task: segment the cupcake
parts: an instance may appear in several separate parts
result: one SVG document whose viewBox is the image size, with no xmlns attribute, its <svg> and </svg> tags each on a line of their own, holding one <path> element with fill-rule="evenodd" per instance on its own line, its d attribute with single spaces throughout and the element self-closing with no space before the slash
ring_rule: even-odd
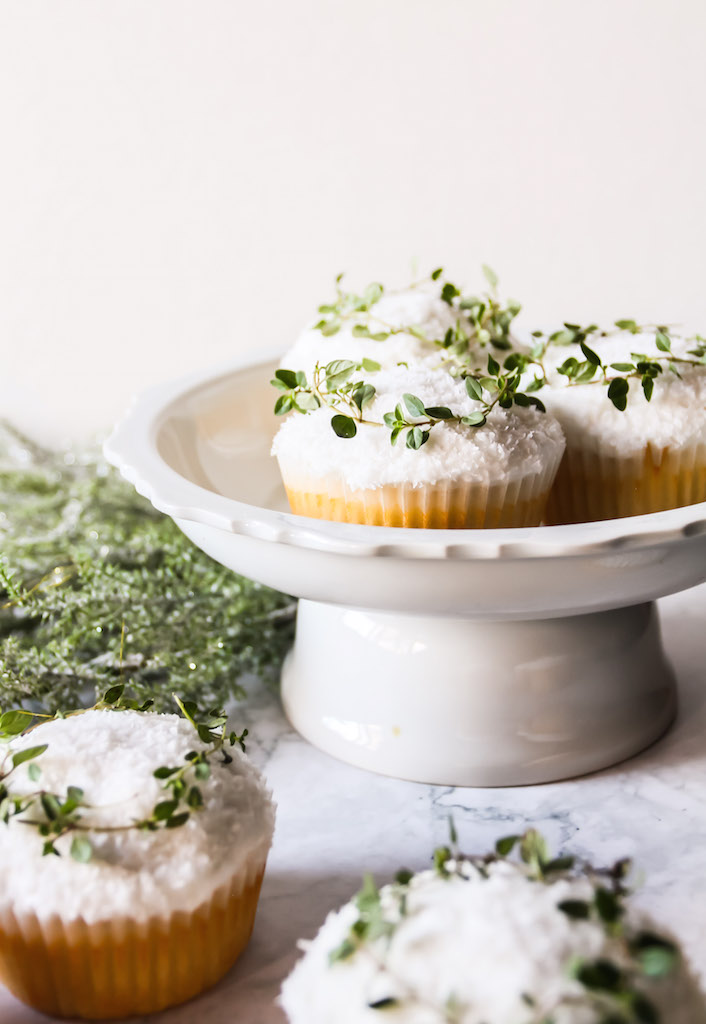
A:
<svg viewBox="0 0 706 1024">
<path fill-rule="evenodd" d="M 357 381 L 350 363 L 327 366 L 323 376 L 339 388 L 330 391 L 319 381 L 320 398 L 308 399 L 306 415 L 294 411 L 283 423 L 273 442 L 292 512 L 317 518 L 376 525 L 429 528 L 482 528 L 538 525 L 543 517 L 547 497 L 565 445 L 559 423 L 536 408 L 494 404 L 491 411 L 476 384 L 452 378 L 447 372 L 421 367 L 388 369 L 365 380 Z M 292 390 L 278 400 L 278 411 L 287 411 L 293 401 L 304 401 Z M 363 405 L 356 416 L 356 401 Z"/>
<path fill-rule="evenodd" d="M 448 849 L 436 851 L 436 870 L 418 873 L 400 872 L 396 882 L 378 890 L 369 875 L 356 898 L 329 916 L 284 983 L 280 1002 L 291 1024 L 372 1024 L 384 1018 L 403 1024 L 648 1024 L 705 1024 L 706 1004 L 672 940 L 656 933 L 652 923 L 632 910 L 623 882 L 624 863 L 603 874 L 573 865 L 570 857 L 548 862 L 540 836 L 528 832 L 520 841 L 529 863 L 514 863 L 497 854 L 472 858 L 451 855 Z M 501 849 L 519 840 L 513 837 L 501 842 Z"/>
<path fill-rule="evenodd" d="M 213 718 L 197 728 L 187 718 L 128 710 L 91 710 L 39 725 L 11 743 L 3 765 L 4 782 L 14 802 L 0 807 L 8 820 L 0 822 L 0 980 L 21 1000 L 49 1015 L 101 1019 L 151 1013 L 194 997 L 226 973 L 249 941 L 274 824 L 274 808 L 262 777 L 239 749 L 208 741 Z"/>
<path fill-rule="evenodd" d="M 597 373 L 595 381 L 570 386 L 568 378 L 556 369 L 574 355 L 584 358 L 574 346 L 548 349 L 549 386 L 541 390 L 542 401 L 563 426 L 567 446 L 547 507 L 547 522 L 551 524 L 604 520 L 661 511 L 706 500 L 706 367 L 674 362 L 678 375 L 669 369 L 669 357 L 657 347 L 654 336 L 625 334 L 590 340 L 611 378 L 625 372 L 613 367 L 636 366 L 635 351 L 663 368 L 645 393 L 641 380 L 634 377 L 625 381 L 626 393 L 618 398 L 623 410 L 615 407 Z M 672 354 L 692 359 L 688 354 L 689 343 L 672 340 Z"/>
</svg>

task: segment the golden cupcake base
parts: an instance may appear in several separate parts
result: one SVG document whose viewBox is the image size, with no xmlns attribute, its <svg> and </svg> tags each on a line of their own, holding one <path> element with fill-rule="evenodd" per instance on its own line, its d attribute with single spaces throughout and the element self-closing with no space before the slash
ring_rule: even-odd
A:
<svg viewBox="0 0 706 1024">
<path fill-rule="evenodd" d="M 191 913 L 181 912 L 140 921 L 125 917 L 89 925 L 81 919 L 65 922 L 55 916 L 43 922 L 33 914 L 16 915 L 9 909 L 0 912 L 0 979 L 19 1000 L 50 1016 L 102 1020 L 153 1013 L 191 999 L 216 983 L 232 966 L 249 941 L 254 923 L 264 865 L 253 875 L 251 871 L 244 884 L 242 870 Z"/>
<path fill-rule="evenodd" d="M 619 518 L 662 511 L 706 501 L 706 445 L 692 445 L 676 451 L 669 449 L 655 449 L 648 444 L 643 454 L 631 457 L 619 456 L 569 447 L 564 455 L 547 503 L 546 525 L 570 524 Z"/>
<path fill-rule="evenodd" d="M 543 518 L 548 496 L 548 490 L 528 485 L 526 480 L 509 486 L 460 483 L 430 486 L 388 485 L 372 489 L 328 491 L 317 489 L 299 489 L 287 485 L 286 490 L 291 510 L 296 514 L 320 519 L 381 526 L 435 529 L 503 528 L 539 525 Z"/>
</svg>

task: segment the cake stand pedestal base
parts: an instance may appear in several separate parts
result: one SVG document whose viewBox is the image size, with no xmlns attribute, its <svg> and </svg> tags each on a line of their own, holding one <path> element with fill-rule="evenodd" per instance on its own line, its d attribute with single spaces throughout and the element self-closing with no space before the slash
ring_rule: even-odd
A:
<svg viewBox="0 0 706 1024">
<path fill-rule="evenodd" d="M 407 615 L 349 608 L 303 600 L 299 604 L 296 643 L 283 668 L 282 694 L 285 711 L 293 727 L 315 746 L 344 761 L 383 774 L 432 784 L 482 786 L 534 784 L 575 776 L 610 766 L 644 749 L 667 729 L 677 709 L 674 677 L 663 652 L 655 603 L 646 603 L 597 613 L 528 621 L 490 621 Z"/>
</svg>

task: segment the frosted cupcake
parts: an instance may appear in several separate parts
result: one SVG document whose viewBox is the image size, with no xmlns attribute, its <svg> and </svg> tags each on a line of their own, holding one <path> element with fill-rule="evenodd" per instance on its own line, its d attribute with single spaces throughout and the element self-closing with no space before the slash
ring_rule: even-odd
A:
<svg viewBox="0 0 706 1024">
<path fill-rule="evenodd" d="M 625 376 L 613 386 L 619 407 L 613 404 L 598 376 L 590 383 L 569 385 L 568 377 L 555 369 L 573 356 L 583 361 L 583 355 L 576 347 L 548 349 L 549 386 L 541 390 L 542 400 L 563 426 L 567 447 L 547 508 L 547 523 L 568 523 L 609 519 L 654 512 L 706 501 L 706 367 L 690 364 L 696 360 L 688 351 L 694 343 L 671 341 L 673 355 L 690 363 L 672 362 L 678 374 L 669 369 L 670 356 L 656 346 L 654 336 L 628 334 L 589 341 L 604 365 L 609 378 Z M 641 363 L 632 356 L 637 352 L 662 369 L 644 389 L 641 379 L 631 377 L 625 368 Z"/>
<path fill-rule="evenodd" d="M 452 858 L 447 850 L 436 851 L 437 870 L 413 875 L 401 872 L 396 883 L 377 890 L 370 876 L 356 898 L 328 917 L 315 939 L 303 945 L 304 955 L 284 983 L 280 1001 L 291 1024 L 374 1024 L 386 1015 L 399 1024 L 547 1024 L 646 1024 L 705 1024 L 706 1005 L 671 939 L 656 934 L 651 924 L 632 912 L 621 879 L 622 866 L 600 876 L 583 869 L 567 868 L 568 860 L 551 863 L 541 857 L 543 842 L 531 832 L 521 840 L 524 849 L 539 847 L 541 856 L 522 866 L 498 857 Z"/>
<path fill-rule="evenodd" d="M 377 525 L 431 528 L 480 528 L 539 525 L 543 516 L 547 497 L 565 445 L 559 423 L 536 408 L 493 404 L 477 382 L 456 380 L 443 371 L 398 368 L 377 373 L 368 380 L 358 380 L 352 364 L 333 363 L 320 371 L 316 380 L 300 377 L 308 386 L 296 386 L 279 397 L 277 412 L 287 412 L 295 402 L 295 411 L 283 423 L 273 442 L 292 512 L 317 518 Z M 305 415 L 297 413 L 304 403 Z M 297 382 L 288 378 L 283 386 Z"/>
<path fill-rule="evenodd" d="M 48 721 L 13 741 L 3 764 L 4 784 L 21 807 L 0 830 L 0 979 L 18 998 L 49 1015 L 103 1019 L 151 1013 L 191 998 L 215 982 L 229 969 L 249 940 L 274 824 L 273 804 L 261 776 L 239 749 L 207 742 L 210 724 L 198 734 L 186 718 L 127 710 L 92 710 L 68 718 Z"/>
</svg>

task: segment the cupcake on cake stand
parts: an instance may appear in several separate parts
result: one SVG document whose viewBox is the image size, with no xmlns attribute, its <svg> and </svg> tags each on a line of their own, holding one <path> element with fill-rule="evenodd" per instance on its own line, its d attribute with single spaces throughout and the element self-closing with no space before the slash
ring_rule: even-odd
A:
<svg viewBox="0 0 706 1024">
<path fill-rule="evenodd" d="M 326 752 L 361 767 L 402 778 L 451 785 L 506 785 L 545 782 L 603 768 L 635 753 L 657 739 L 668 727 L 676 710 L 676 685 L 662 648 L 655 599 L 706 580 L 706 503 L 625 519 L 565 526 L 480 530 L 425 530 L 331 522 L 290 514 L 271 444 L 277 426 L 269 381 L 278 360 L 274 357 L 201 373 L 151 390 L 139 398 L 105 444 L 106 457 L 159 509 L 173 517 L 185 534 L 216 560 L 238 572 L 300 598 L 296 641 L 282 672 L 282 698 L 288 718 L 301 734 Z"/>
</svg>

